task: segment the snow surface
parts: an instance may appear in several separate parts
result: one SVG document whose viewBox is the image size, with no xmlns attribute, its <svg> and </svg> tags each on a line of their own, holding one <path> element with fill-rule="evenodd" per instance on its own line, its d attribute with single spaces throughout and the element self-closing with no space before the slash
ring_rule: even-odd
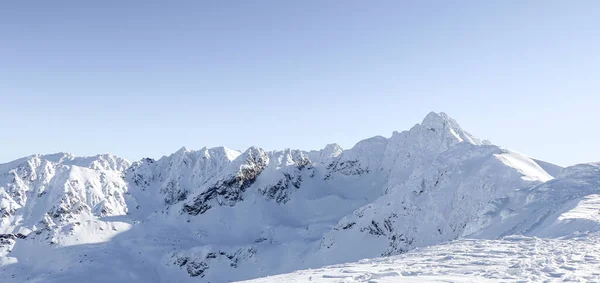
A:
<svg viewBox="0 0 600 283">
<path fill-rule="evenodd" d="M 346 150 L 333 143 L 315 151 L 292 150 L 268 151 L 253 146 L 242 152 L 221 147 L 192 150 L 185 148 L 156 160 L 147 158 L 133 163 L 110 155 L 78 157 L 69 154 L 35 155 L 0 165 L 0 282 L 231 282 L 384 256 L 400 256 L 375 261 L 393 260 L 388 268 L 397 265 L 406 270 L 411 257 L 418 258 L 424 247 L 431 247 L 431 253 L 445 249 L 465 249 L 465 263 L 476 262 L 476 250 L 467 250 L 464 245 L 505 246 L 516 257 L 531 242 L 554 245 L 561 250 L 576 233 L 583 243 L 589 233 L 590 243 L 594 243 L 599 224 L 600 164 L 584 164 L 561 169 L 554 165 L 481 141 L 465 131 L 445 113 L 431 113 L 408 131 L 396 132 L 389 138 L 379 136 L 367 139 Z M 486 274 L 483 269 L 470 274 L 441 263 L 423 274 L 414 269 L 420 280 L 459 280 L 498 279 L 503 270 Z M 544 280 L 546 273 L 532 274 L 517 269 L 511 276 L 528 280 Z M 347 280 L 336 275 L 323 274 L 318 280 Z M 582 271 L 565 275 L 580 278 L 590 275 Z M 367 280 L 384 280 L 380 274 Z M 348 267 L 365 268 L 363 262 Z"/>
<path fill-rule="evenodd" d="M 598 233 L 591 234 L 579 234 L 563 238 L 552 239 L 518 236 L 510 236 L 495 240 L 483 240 L 463 239 L 413 251 L 397 256 L 362 260 L 357 262 L 299 271 L 293 273 L 246 281 L 246 283 L 263 283 L 294 282 L 299 283 L 320 282 L 343 283 L 358 282 L 385 283 L 408 282 L 596 282 L 600 280 L 600 237 Z"/>
</svg>

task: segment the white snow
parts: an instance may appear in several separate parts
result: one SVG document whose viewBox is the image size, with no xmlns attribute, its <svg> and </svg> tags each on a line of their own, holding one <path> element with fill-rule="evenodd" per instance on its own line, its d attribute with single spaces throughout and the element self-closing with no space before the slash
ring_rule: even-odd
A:
<svg viewBox="0 0 600 283">
<path fill-rule="evenodd" d="M 554 178 L 548 173 L 540 166 L 533 160 L 518 153 L 514 152 L 505 152 L 507 153 L 497 154 L 496 157 L 507 165 L 516 169 L 522 173 L 525 178 L 531 178 L 531 180 L 540 181 L 545 182 Z"/>
<path fill-rule="evenodd" d="M 241 282 L 252 283 L 264 283 L 293 282 L 297 283 L 322 282 L 340 283 L 361 282 L 393 283 L 400 282 L 593 282 L 600 280 L 600 234 L 595 233 L 575 235 L 563 238 L 552 239 L 518 236 L 511 236 L 496 240 L 476 240 L 464 239 L 421 249 L 417 249 L 402 255 L 383 258 L 367 259 L 356 262 L 294 272 L 289 274 L 273 276 Z"/>
</svg>

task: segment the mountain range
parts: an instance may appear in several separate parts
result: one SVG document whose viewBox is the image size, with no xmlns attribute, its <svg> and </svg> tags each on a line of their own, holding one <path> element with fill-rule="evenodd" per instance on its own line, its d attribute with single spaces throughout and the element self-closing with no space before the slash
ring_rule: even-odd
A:
<svg viewBox="0 0 600 283">
<path fill-rule="evenodd" d="M 565 168 L 500 147 L 474 137 L 446 114 L 432 112 L 408 131 L 394 132 L 390 138 L 378 136 L 363 140 L 348 150 L 332 143 L 320 150 L 307 151 L 288 149 L 270 152 L 254 146 L 242 152 L 221 147 L 192 150 L 185 148 L 157 160 L 148 158 L 133 162 L 108 154 L 89 157 L 79 157 L 66 153 L 30 156 L 0 165 L 0 282 L 231 282 L 380 257 L 395 259 L 399 266 L 423 247 L 440 247 L 453 242 L 458 247 L 466 247 L 470 241 L 509 241 L 517 236 L 555 240 L 583 233 L 594 235 L 600 226 L 600 164 L 581 164 Z M 378 282 L 365 276 L 347 282 Z M 280 277 L 277 282 L 296 282 L 294 277 Z"/>
</svg>

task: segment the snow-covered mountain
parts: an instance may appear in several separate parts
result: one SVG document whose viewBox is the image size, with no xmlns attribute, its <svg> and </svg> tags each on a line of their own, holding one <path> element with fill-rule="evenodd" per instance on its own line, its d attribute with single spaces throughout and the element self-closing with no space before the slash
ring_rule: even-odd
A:
<svg viewBox="0 0 600 283">
<path fill-rule="evenodd" d="M 255 283 L 296 282 L 596 282 L 600 280 L 600 176 L 600 164 L 582 164 L 563 169 L 555 179 L 528 189 L 515 190 L 489 202 L 478 219 L 468 224 L 472 228 L 467 228 L 457 240 L 420 249 L 415 249 L 403 254 L 385 258 L 365 259 L 355 262 L 296 272 L 247 281 Z M 426 231 L 418 237 L 428 237 Z M 385 224 L 383 231 L 388 232 Z"/>
<path fill-rule="evenodd" d="M 564 168 L 507 150 L 475 138 L 444 113 L 429 113 L 421 123 L 404 132 L 396 132 L 389 138 L 379 136 L 364 140 L 346 150 L 335 144 L 311 151 L 292 150 L 270 151 L 252 147 L 242 152 L 221 147 L 196 150 L 183 149 L 157 160 L 145 159 L 132 163 L 110 155 L 81 158 L 69 154 L 35 155 L 0 165 L 0 282 L 70 282 L 229 282 L 359 260 L 365 258 L 401 254 L 419 248 L 462 238 L 498 239 L 513 234 L 546 237 L 565 236 L 582 229 L 593 232 L 599 228 L 596 205 L 600 175 L 599 164 L 587 164 Z"/>
</svg>

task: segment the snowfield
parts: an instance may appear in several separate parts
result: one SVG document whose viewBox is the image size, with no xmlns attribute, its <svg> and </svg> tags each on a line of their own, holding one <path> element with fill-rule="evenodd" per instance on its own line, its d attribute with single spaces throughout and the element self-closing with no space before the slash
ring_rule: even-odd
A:
<svg viewBox="0 0 600 283">
<path fill-rule="evenodd" d="M 498 240 L 482 240 L 464 239 L 425 248 L 417 249 L 398 256 L 362 260 L 358 262 L 336 265 L 315 269 L 297 271 L 293 273 L 242 282 L 255 283 L 298 282 L 298 283 L 323 282 L 339 283 L 346 282 L 373 282 L 384 283 L 407 282 L 596 282 L 600 281 L 600 234 L 578 234 L 562 238 L 548 239 L 520 236 L 508 236 Z"/>
<path fill-rule="evenodd" d="M 432 112 L 408 131 L 394 133 L 388 138 L 379 136 L 367 139 L 346 150 L 335 144 L 311 151 L 292 150 L 268 151 L 255 147 L 240 151 L 220 147 L 195 150 L 184 148 L 157 160 L 146 158 L 132 163 L 112 155 L 78 157 L 64 153 L 30 156 L 0 165 L 0 282 L 230 282 L 255 279 L 259 282 L 336 282 L 460 281 L 479 282 L 484 280 L 517 281 L 598 281 L 597 244 L 600 228 L 600 164 L 582 164 L 564 168 L 477 139 L 446 114 Z"/>
</svg>

